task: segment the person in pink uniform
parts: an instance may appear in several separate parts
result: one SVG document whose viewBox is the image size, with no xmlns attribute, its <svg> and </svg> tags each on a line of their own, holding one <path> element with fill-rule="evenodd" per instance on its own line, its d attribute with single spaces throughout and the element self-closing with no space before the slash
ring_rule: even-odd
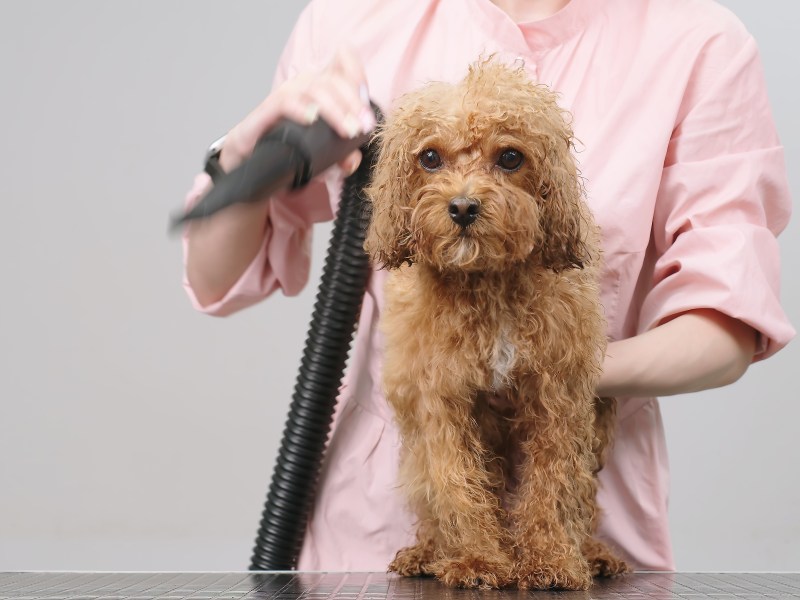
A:
<svg viewBox="0 0 800 600">
<path fill-rule="evenodd" d="M 365 103 L 366 93 L 386 111 L 400 95 L 431 80 L 460 81 L 471 62 L 492 55 L 510 64 L 521 60 L 531 78 L 559 92 L 561 106 L 573 114 L 578 159 L 590 206 L 602 230 L 605 266 L 601 288 L 610 342 L 597 394 L 619 397 L 618 429 L 615 446 L 601 477 L 602 535 L 637 568 L 674 570 L 667 518 L 668 462 L 657 397 L 731 384 L 755 361 L 769 357 L 795 335 L 779 303 L 779 252 L 776 237 L 790 218 L 790 203 L 782 151 L 772 120 L 756 43 L 735 16 L 710 0 L 383 0 L 313 0 L 303 12 L 281 58 L 273 92 L 227 136 L 219 162 L 229 171 L 250 154 L 257 139 L 283 115 L 305 123 L 322 116 L 344 136 L 374 127 Z M 413 541 L 414 523 L 395 481 L 400 441 L 381 387 L 382 338 L 378 328 L 386 273 L 374 271 L 366 291 L 354 352 L 342 387 L 333 432 L 298 568 L 312 570 L 384 570 L 398 549 Z M 358 165 L 357 152 L 298 192 L 230 208 L 186 229 L 186 288 L 196 309 L 221 317 L 264 299 L 277 290 L 292 296 L 307 283 L 312 224 L 333 218 L 343 177 Z M 195 202 L 213 183 L 200 174 L 186 201 Z"/>
</svg>

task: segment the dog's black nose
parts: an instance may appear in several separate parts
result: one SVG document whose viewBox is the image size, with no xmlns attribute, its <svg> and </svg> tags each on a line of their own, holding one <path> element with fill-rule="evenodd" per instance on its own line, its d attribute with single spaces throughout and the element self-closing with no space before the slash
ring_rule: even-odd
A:
<svg viewBox="0 0 800 600">
<path fill-rule="evenodd" d="M 470 198 L 458 197 L 451 201 L 448 208 L 448 212 L 453 221 L 460 226 L 465 228 L 476 220 L 480 212 L 480 206 L 477 200 Z"/>
</svg>

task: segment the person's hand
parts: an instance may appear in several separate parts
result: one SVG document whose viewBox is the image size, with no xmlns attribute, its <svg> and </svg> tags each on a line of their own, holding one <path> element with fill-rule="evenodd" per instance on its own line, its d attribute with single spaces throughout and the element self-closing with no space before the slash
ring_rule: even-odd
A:
<svg viewBox="0 0 800 600">
<path fill-rule="evenodd" d="M 275 90 L 243 120 L 227 134 L 219 161 L 224 171 L 229 172 L 251 155 L 258 140 L 282 118 L 287 118 L 301 124 L 309 124 L 322 117 L 342 138 L 353 138 L 363 132 L 371 131 L 376 125 L 373 113 L 369 105 L 369 99 L 363 66 L 352 51 L 342 47 L 322 72 L 306 72 L 286 81 Z M 361 159 L 360 151 L 355 151 L 339 163 L 340 168 L 348 175 L 358 167 Z"/>
<path fill-rule="evenodd" d="M 355 55 L 347 49 L 341 49 L 334 57 L 330 64 L 320 72 L 303 73 L 283 83 L 227 134 L 219 159 L 220 165 L 225 172 L 230 172 L 251 155 L 258 140 L 284 117 L 305 125 L 322 117 L 341 137 L 352 138 L 375 127 L 375 119 L 370 107 L 363 67 Z M 262 246 L 268 221 L 269 202 L 237 203 L 207 219 L 193 222 L 187 229 L 188 244 L 187 248 L 186 275 L 200 306 L 207 306 L 223 298 L 251 262 Z M 338 164 L 347 176 L 356 169 L 361 159 L 360 152 L 355 151 Z"/>
</svg>

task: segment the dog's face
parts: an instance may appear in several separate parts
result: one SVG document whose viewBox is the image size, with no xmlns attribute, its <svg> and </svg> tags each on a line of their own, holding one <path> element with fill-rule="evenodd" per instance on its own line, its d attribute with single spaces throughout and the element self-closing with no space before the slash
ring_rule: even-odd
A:
<svg viewBox="0 0 800 600">
<path fill-rule="evenodd" d="M 436 83 L 403 97 L 379 134 L 380 151 L 368 195 L 374 207 L 365 247 L 375 261 L 390 269 L 407 262 L 431 265 L 441 271 L 456 270 L 467 271 L 499 270 L 521 260 L 540 260 L 543 266 L 555 270 L 582 266 L 585 260 L 585 210 L 579 178 L 571 152 L 572 134 L 551 91 L 531 83 L 521 69 L 512 69 L 488 60 L 472 67 L 467 77 L 457 85 Z"/>
</svg>

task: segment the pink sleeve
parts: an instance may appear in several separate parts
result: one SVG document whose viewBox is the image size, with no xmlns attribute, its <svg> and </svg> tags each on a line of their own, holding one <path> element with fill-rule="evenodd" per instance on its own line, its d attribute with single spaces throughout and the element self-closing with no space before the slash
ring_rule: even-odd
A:
<svg viewBox="0 0 800 600">
<path fill-rule="evenodd" d="M 312 227 L 314 223 L 332 219 L 332 213 L 327 184 L 318 177 L 298 192 L 279 194 L 269 200 L 267 232 L 260 250 L 239 279 L 221 300 L 206 306 L 201 305 L 187 280 L 185 267 L 188 247 L 184 236 L 184 267 L 183 284 L 194 307 L 201 312 L 216 316 L 226 316 L 262 300 L 278 289 L 288 296 L 299 294 L 307 282 L 310 267 Z M 314 62 L 312 10 L 308 7 L 302 14 L 289 39 L 278 65 L 273 88 L 301 70 L 317 66 Z M 194 185 L 187 195 L 185 205 L 190 206 L 197 202 L 212 184 L 208 175 L 202 173 L 195 177 Z"/>
<path fill-rule="evenodd" d="M 652 288 L 644 302 L 640 317 L 640 330 L 652 328 L 667 318 L 692 309 L 712 308 L 749 324 L 761 334 L 756 359 L 765 358 L 782 348 L 795 334 L 779 302 L 780 258 L 776 235 L 786 227 L 791 209 L 783 150 L 775 132 L 756 43 L 744 30 L 710 40 L 694 71 L 667 152 L 653 223 L 653 239 L 657 255 Z"/>
</svg>

